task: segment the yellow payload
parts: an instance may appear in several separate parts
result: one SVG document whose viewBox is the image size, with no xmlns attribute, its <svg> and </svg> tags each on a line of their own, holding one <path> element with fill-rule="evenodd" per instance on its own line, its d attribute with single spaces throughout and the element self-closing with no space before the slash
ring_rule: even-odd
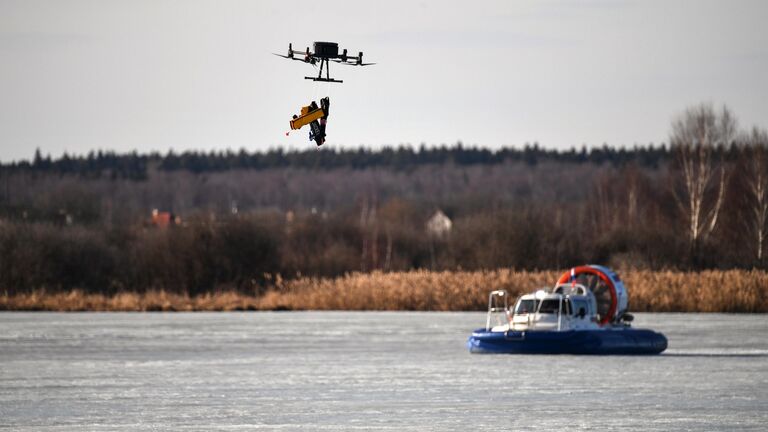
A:
<svg viewBox="0 0 768 432">
<path fill-rule="evenodd" d="M 302 107 L 300 116 L 294 115 L 290 123 L 291 130 L 296 130 L 308 124 L 310 127 L 309 139 L 315 141 L 319 147 L 325 142 L 327 120 L 329 113 L 330 102 L 329 97 L 325 97 L 320 100 L 320 107 L 314 100 L 307 106 Z"/>
<path fill-rule="evenodd" d="M 290 126 L 292 130 L 296 130 L 308 124 L 325 116 L 325 112 L 313 101 L 311 105 L 307 106 L 301 108 L 301 115 L 299 116 L 294 115 L 292 120 L 290 122 Z"/>
</svg>

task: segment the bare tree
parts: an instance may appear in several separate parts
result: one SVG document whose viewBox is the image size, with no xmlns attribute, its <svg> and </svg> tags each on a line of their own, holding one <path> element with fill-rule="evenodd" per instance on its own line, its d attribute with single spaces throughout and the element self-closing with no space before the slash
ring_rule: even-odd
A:
<svg viewBox="0 0 768 432">
<path fill-rule="evenodd" d="M 755 256 L 758 264 L 762 265 L 764 260 L 764 252 L 768 238 L 768 131 L 753 128 L 752 132 L 744 138 L 744 146 L 745 166 L 744 176 L 747 189 L 747 213 L 744 220 L 748 232 L 754 240 Z"/>
<path fill-rule="evenodd" d="M 702 242 L 709 238 L 717 225 L 719 214 L 725 197 L 726 183 L 726 172 L 721 150 L 719 161 L 716 154 L 718 146 L 724 147 L 732 143 L 736 130 L 736 120 L 730 110 L 724 106 L 718 113 L 710 104 L 700 104 L 685 111 L 672 125 L 670 142 L 677 156 L 683 187 L 673 189 L 678 206 L 686 221 L 687 226 L 690 256 L 694 264 L 698 264 L 699 250 Z"/>
<path fill-rule="evenodd" d="M 630 229 L 634 228 L 638 220 L 639 206 L 639 194 L 640 184 L 642 180 L 640 170 L 634 165 L 630 165 L 625 171 L 626 195 L 627 202 L 626 205 L 626 221 L 627 225 Z"/>
<path fill-rule="evenodd" d="M 603 172 L 594 179 L 590 199 L 593 204 L 591 211 L 593 215 L 593 223 L 596 230 L 612 230 L 619 222 L 617 200 L 615 192 L 617 177 L 615 173 L 611 172 Z"/>
<path fill-rule="evenodd" d="M 379 228 L 377 218 L 378 197 L 375 192 L 371 192 L 371 200 L 367 194 L 363 197 L 361 210 L 360 223 L 360 227 L 362 238 L 361 265 L 361 272 L 378 269 L 378 234 Z M 371 264 L 370 268 L 368 265 L 369 261 Z"/>
</svg>

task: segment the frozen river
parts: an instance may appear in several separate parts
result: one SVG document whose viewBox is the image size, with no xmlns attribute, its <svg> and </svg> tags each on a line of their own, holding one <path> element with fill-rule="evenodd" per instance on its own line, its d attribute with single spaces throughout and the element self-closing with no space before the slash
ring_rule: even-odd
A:
<svg viewBox="0 0 768 432">
<path fill-rule="evenodd" d="M 484 325 L 484 313 L 280 312 L 274 313 L 0 313 L 0 429 L 39 431 L 88 430 L 295 430 L 545 430 L 568 429 L 661 431 L 676 430 L 766 430 L 768 426 L 768 321 L 765 315 L 684 314 L 637 314 L 635 326 L 660 330 L 669 338 L 669 349 L 660 356 L 628 357 L 470 355 L 464 345 L 471 330 Z"/>
</svg>

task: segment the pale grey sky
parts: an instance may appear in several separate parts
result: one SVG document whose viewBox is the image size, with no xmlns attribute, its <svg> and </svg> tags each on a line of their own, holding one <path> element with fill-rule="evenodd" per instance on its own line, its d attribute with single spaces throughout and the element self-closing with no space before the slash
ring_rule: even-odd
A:
<svg viewBox="0 0 768 432">
<path fill-rule="evenodd" d="M 730 105 L 743 125 L 768 127 L 768 1 L 420 1 L 210 1 L 0 0 L 0 160 L 29 159 L 37 147 L 54 156 L 98 149 L 142 152 L 226 149 L 313 148 L 304 129 L 285 137 L 290 117 L 311 99 L 330 93 L 332 103 L 327 145 L 340 147 L 466 143 L 492 148 L 536 141 L 547 147 L 643 144 L 666 141 L 672 117 L 690 105 L 704 101 Z M 316 84 L 302 78 L 315 72 L 311 66 L 274 57 L 271 52 L 284 53 L 290 41 L 299 50 L 318 40 L 336 41 L 351 52 L 365 51 L 365 60 L 379 64 L 360 69 L 335 65 L 330 71 L 345 84 Z"/>
</svg>

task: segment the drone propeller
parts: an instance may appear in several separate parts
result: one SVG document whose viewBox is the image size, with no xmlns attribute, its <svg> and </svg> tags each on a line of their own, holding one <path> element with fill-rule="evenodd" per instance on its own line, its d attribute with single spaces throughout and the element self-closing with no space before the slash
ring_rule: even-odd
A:
<svg viewBox="0 0 768 432">
<path fill-rule="evenodd" d="M 304 58 L 300 58 L 283 55 L 282 54 L 272 53 L 274 55 L 284 58 L 292 60 L 298 61 L 312 65 L 315 69 L 318 67 L 315 59 L 311 58 L 308 60 Z"/>
<path fill-rule="evenodd" d="M 374 65 L 377 63 L 363 63 L 355 61 L 343 61 L 336 59 L 328 59 L 330 60 L 340 64 L 354 66 L 363 66 Z"/>
<path fill-rule="evenodd" d="M 281 54 L 273 53 L 272 54 L 283 58 L 300 61 L 304 62 L 306 61 L 302 58 L 298 58 Z"/>
</svg>

